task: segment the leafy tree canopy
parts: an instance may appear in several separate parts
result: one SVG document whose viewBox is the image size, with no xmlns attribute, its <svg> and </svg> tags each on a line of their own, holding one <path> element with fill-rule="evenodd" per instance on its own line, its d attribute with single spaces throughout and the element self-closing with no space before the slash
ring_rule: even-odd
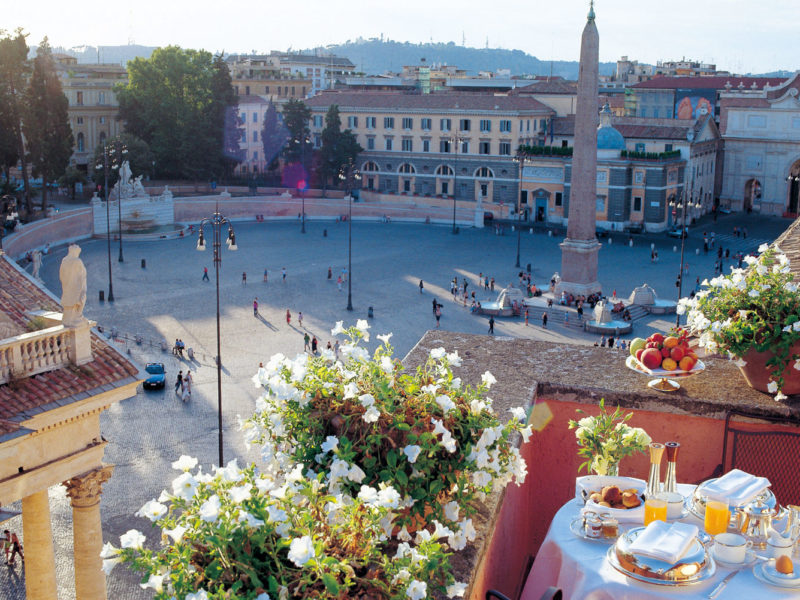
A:
<svg viewBox="0 0 800 600">
<path fill-rule="evenodd" d="M 134 177 L 141 175 L 152 175 L 154 156 L 146 142 L 140 138 L 130 133 L 123 133 L 106 141 L 95 148 L 91 165 L 93 169 L 92 178 L 95 183 L 100 185 L 104 184 L 105 175 L 102 168 L 97 168 L 104 164 L 103 151 L 107 148 L 109 169 L 109 191 L 119 179 L 118 172 L 123 160 L 129 160 L 131 171 Z"/>
</svg>

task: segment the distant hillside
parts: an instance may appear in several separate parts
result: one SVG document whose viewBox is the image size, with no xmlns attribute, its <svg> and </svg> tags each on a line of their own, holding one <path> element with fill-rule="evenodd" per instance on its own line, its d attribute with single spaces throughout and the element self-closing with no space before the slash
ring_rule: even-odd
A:
<svg viewBox="0 0 800 600">
<path fill-rule="evenodd" d="M 156 47 L 136 45 L 125 45 L 123 46 L 102 46 L 98 47 L 90 46 L 82 46 L 70 48 L 56 47 L 53 48 L 53 52 L 67 54 L 76 57 L 79 63 L 96 63 L 125 64 L 137 57 L 149 58 Z M 35 55 L 36 47 L 31 47 L 31 55 Z"/>
<path fill-rule="evenodd" d="M 520 50 L 487 49 L 458 46 L 454 42 L 414 44 L 413 43 L 374 39 L 350 41 L 343 44 L 327 46 L 323 49 L 303 51 L 305 54 L 317 52 L 345 57 L 351 60 L 358 70 L 370 74 L 379 74 L 389 71 L 399 72 L 403 65 L 418 65 L 424 57 L 427 64 L 443 64 L 452 65 L 465 70 L 472 75 L 477 75 L 478 71 L 495 71 L 499 69 L 509 69 L 513 75 L 551 75 L 551 61 L 541 60 Z M 552 74 L 573 80 L 578 78 L 578 61 L 552 61 Z M 600 73 L 606 75 L 614 74 L 616 63 L 600 63 Z"/>
</svg>

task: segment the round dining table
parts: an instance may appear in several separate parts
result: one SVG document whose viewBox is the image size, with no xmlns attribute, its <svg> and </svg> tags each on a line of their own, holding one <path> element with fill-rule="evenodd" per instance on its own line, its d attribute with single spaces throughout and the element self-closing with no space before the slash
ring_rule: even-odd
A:
<svg viewBox="0 0 800 600">
<path fill-rule="evenodd" d="M 707 581 L 681 586 L 667 586 L 637 581 L 616 570 L 608 561 L 606 555 L 612 543 L 582 539 L 571 532 L 570 525 L 580 514 L 583 504 L 574 498 L 560 508 L 550 525 L 548 532 L 536 556 L 533 566 L 524 586 L 520 600 L 539 600 L 550 585 L 562 589 L 564 599 L 585 600 L 642 600 L 680 598 L 706 599 L 722 580 L 735 569 L 727 568 L 717 563 L 716 573 Z M 741 568 L 729 582 L 715 600 L 800 600 L 800 589 L 787 589 L 764 583 L 756 578 L 752 569 L 761 562 Z M 695 490 L 695 485 L 679 484 L 678 491 L 686 498 Z M 680 521 L 694 524 L 703 530 L 703 522 L 690 513 Z M 636 526 L 622 523 L 621 530 L 628 530 Z M 800 563 L 795 557 L 795 565 Z"/>
</svg>

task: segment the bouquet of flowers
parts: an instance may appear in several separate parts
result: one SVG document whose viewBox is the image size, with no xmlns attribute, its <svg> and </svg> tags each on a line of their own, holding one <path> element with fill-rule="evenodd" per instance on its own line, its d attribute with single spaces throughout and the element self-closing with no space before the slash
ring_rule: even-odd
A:
<svg viewBox="0 0 800 600">
<path fill-rule="evenodd" d="M 790 364 L 800 371 L 800 354 L 792 349 L 800 339 L 800 294 L 789 268 L 789 259 L 782 251 L 763 244 L 759 249 L 759 257 L 748 256 L 744 258 L 748 268 L 732 268 L 729 275 L 722 275 L 703 282 L 704 288 L 693 298 L 680 299 L 677 312 L 686 314 L 687 326 L 693 334 L 699 337 L 699 345 L 712 353 L 727 353 L 740 366 L 744 366 L 743 356 L 751 349 L 760 352 L 769 351 L 774 354 L 766 363 L 771 369 L 771 381 L 768 386 L 769 392 L 777 393 L 776 400 L 787 397 L 781 391 L 784 384 L 784 372 Z"/>
<path fill-rule="evenodd" d="M 627 423 L 634 413 L 624 414 L 619 405 L 611 415 L 606 412 L 603 398 L 600 402 L 600 414 L 595 417 L 587 416 L 577 421 L 569 420 L 568 429 L 574 429 L 579 448 L 578 455 L 586 460 L 580 465 L 579 470 L 593 471 L 599 475 L 618 475 L 618 466 L 621 459 L 637 452 L 645 452 L 651 441 L 650 436 L 641 428 L 631 427 Z M 577 409 L 578 413 L 585 414 L 583 410 Z"/>
</svg>

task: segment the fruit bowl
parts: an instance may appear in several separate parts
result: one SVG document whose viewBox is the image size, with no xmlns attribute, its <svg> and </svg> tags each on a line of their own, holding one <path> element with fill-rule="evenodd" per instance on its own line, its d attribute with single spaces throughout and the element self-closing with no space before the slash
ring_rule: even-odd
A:
<svg viewBox="0 0 800 600">
<path fill-rule="evenodd" d="M 648 383 L 648 387 L 659 391 L 670 392 L 680 390 L 680 384 L 672 379 L 690 377 L 702 373 L 705 369 L 704 363 L 698 359 L 692 370 L 668 370 L 661 368 L 649 369 L 633 356 L 629 356 L 626 360 L 626 366 L 632 370 L 650 376 L 657 377 Z"/>
</svg>

